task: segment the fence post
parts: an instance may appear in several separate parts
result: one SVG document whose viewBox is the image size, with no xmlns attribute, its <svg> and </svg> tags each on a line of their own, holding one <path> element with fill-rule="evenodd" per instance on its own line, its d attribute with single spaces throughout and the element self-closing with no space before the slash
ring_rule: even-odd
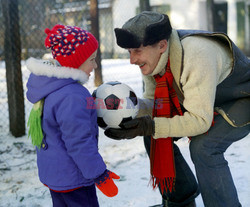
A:
<svg viewBox="0 0 250 207">
<path fill-rule="evenodd" d="M 95 36 L 99 43 L 98 53 L 97 54 L 96 61 L 98 66 L 95 70 L 95 86 L 98 86 L 102 84 L 103 83 L 102 74 L 101 56 L 100 47 L 99 29 L 99 19 L 98 4 L 98 0 L 90 0 L 90 9 L 91 27 L 91 31 L 94 36 Z"/>
<path fill-rule="evenodd" d="M 2 8 L 3 12 L 5 29 L 4 50 L 5 59 L 6 67 L 7 91 L 8 95 L 9 119 L 9 129 L 13 136 L 18 137 L 25 135 L 25 127 L 24 104 L 23 85 L 22 81 L 21 66 L 21 45 L 19 27 L 18 4 L 18 0 L 2 0 Z"/>
<path fill-rule="evenodd" d="M 149 0 L 140 0 L 139 2 L 140 8 L 141 13 L 143 11 L 151 11 L 151 8 Z"/>
<path fill-rule="evenodd" d="M 214 0 L 206 0 L 207 11 L 207 15 L 208 29 L 210 31 L 214 31 Z"/>
</svg>

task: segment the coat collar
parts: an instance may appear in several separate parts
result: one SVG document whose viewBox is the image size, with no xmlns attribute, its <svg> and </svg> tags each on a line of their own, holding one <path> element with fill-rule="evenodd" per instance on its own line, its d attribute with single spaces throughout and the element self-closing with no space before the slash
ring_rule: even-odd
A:
<svg viewBox="0 0 250 207">
<path fill-rule="evenodd" d="M 83 84 L 87 82 L 89 78 L 89 76 L 84 72 L 80 70 L 73 68 L 67 67 L 63 67 L 56 61 L 54 59 L 50 60 L 44 60 L 36 59 L 31 57 L 26 61 L 27 68 L 30 72 L 38 76 L 42 76 L 53 77 L 60 79 L 65 79 L 70 78 L 74 80 L 79 81 Z"/>
<path fill-rule="evenodd" d="M 181 89 L 180 79 L 182 71 L 183 65 L 183 50 L 181 42 L 179 37 L 177 31 L 173 29 L 169 40 L 170 50 L 170 65 L 171 71 L 173 75 L 175 81 L 179 89 Z"/>
</svg>

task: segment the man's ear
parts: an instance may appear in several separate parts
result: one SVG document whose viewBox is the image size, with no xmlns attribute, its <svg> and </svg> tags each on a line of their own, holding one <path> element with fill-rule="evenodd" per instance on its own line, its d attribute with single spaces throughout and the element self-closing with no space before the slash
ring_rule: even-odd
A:
<svg viewBox="0 0 250 207">
<path fill-rule="evenodd" d="M 167 41 L 166 39 L 162 39 L 164 40 L 160 40 L 159 43 L 160 51 L 161 49 L 162 53 L 166 51 L 168 42 Z"/>
</svg>

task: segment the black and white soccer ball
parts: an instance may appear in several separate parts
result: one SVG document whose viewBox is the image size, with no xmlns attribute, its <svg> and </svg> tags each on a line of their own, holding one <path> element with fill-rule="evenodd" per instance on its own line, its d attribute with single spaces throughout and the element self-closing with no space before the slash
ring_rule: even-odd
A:
<svg viewBox="0 0 250 207">
<path fill-rule="evenodd" d="M 94 98 L 97 111 L 97 120 L 99 127 L 104 129 L 109 128 L 120 128 L 121 123 L 131 120 L 137 116 L 138 110 L 138 100 L 136 95 L 132 88 L 125 84 L 117 81 L 108 82 L 101 85 L 94 91 L 92 95 Z"/>
</svg>

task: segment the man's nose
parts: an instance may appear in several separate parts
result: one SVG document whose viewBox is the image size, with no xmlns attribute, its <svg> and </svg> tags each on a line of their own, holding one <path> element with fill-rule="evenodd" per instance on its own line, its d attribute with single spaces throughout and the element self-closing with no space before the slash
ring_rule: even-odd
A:
<svg viewBox="0 0 250 207">
<path fill-rule="evenodd" d="M 137 60 L 136 56 L 134 54 L 130 53 L 130 64 L 135 64 Z"/>
</svg>

